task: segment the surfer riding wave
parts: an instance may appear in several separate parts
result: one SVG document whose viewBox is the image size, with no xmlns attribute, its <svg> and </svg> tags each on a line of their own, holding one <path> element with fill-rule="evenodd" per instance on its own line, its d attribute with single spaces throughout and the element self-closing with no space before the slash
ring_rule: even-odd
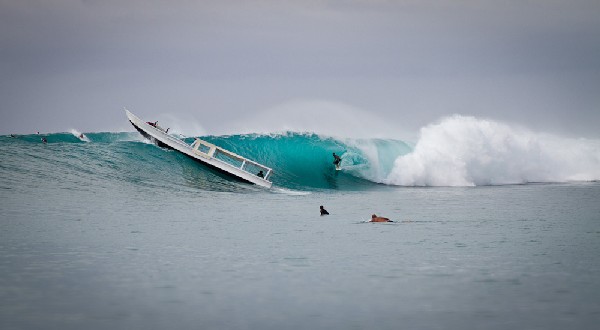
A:
<svg viewBox="0 0 600 330">
<path fill-rule="evenodd" d="M 333 154 L 334 159 L 333 164 L 335 165 L 336 169 L 339 169 L 340 168 L 341 160 L 342 160 L 340 156 L 336 155 L 335 151 Z"/>
</svg>

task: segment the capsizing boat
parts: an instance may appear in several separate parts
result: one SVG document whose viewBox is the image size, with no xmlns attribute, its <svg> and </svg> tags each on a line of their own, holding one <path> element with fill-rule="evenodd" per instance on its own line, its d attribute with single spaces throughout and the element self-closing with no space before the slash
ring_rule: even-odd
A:
<svg viewBox="0 0 600 330">
<path fill-rule="evenodd" d="M 126 109 L 125 110 L 127 117 L 136 130 L 141 133 L 144 137 L 161 147 L 175 150 L 184 154 L 200 162 L 205 165 L 223 173 L 243 181 L 267 188 L 271 188 L 272 183 L 269 179 L 273 172 L 271 168 L 263 165 L 203 140 L 195 138 L 194 142 L 190 145 L 179 139 L 168 134 L 168 129 L 166 130 L 159 126 L 157 122 L 148 122 L 144 121 Z"/>
</svg>

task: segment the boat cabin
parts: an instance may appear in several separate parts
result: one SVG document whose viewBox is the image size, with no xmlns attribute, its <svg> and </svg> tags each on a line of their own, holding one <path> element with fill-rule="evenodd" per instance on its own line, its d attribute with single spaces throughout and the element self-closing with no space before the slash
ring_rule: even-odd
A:
<svg viewBox="0 0 600 330">
<path fill-rule="evenodd" d="M 261 178 L 267 181 L 272 172 L 272 169 L 229 151 L 203 140 L 196 138 L 191 147 L 196 155 L 207 158 L 211 158 L 219 161 L 246 172 Z"/>
</svg>

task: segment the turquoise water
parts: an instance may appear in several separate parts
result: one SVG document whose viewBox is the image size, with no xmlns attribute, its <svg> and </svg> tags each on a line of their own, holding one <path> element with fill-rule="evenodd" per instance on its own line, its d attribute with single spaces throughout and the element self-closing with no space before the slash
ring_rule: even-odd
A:
<svg viewBox="0 0 600 330">
<path fill-rule="evenodd" d="M 274 189 L 268 190 L 222 178 L 176 152 L 164 150 L 143 141 L 137 133 L 89 133 L 89 142 L 82 142 L 69 133 L 47 135 L 48 144 L 42 144 L 37 135 L 0 138 L 0 224 L 0 329 L 472 329 L 595 329 L 600 320 L 600 184 L 593 180 L 463 187 L 386 185 L 397 169 L 393 160 L 414 153 L 414 145 L 397 140 L 344 140 L 310 134 L 210 136 L 205 138 L 221 146 L 275 168 Z M 343 171 L 332 171 L 331 152 L 344 153 Z M 374 224 L 363 222 L 373 213 L 391 218 L 396 223 Z M 323 205 L 332 215 L 319 217 L 319 205 Z M 473 169 L 472 178 L 482 174 L 481 167 Z"/>
</svg>

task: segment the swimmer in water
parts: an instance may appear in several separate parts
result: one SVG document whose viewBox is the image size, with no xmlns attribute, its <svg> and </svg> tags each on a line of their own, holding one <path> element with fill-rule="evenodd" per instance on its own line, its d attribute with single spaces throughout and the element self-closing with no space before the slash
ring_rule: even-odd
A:
<svg viewBox="0 0 600 330">
<path fill-rule="evenodd" d="M 322 205 L 320 207 L 320 214 L 321 216 L 325 215 L 329 215 L 329 212 L 327 210 L 326 211 Z"/>
<path fill-rule="evenodd" d="M 370 221 L 368 222 L 393 222 L 393 221 L 387 218 L 383 217 L 379 217 L 375 214 L 373 214 Z"/>
</svg>

